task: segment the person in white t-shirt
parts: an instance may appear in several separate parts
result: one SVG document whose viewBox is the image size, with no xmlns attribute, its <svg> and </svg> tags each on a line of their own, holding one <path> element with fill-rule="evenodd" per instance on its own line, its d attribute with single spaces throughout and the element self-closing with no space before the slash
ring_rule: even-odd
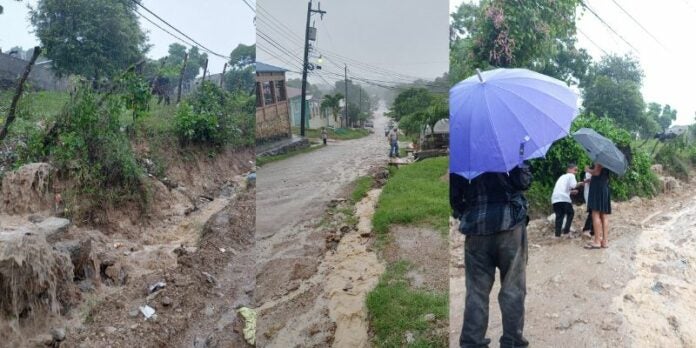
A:
<svg viewBox="0 0 696 348">
<path fill-rule="evenodd" d="M 578 189 L 583 183 L 578 183 L 575 175 L 579 169 L 575 163 L 568 163 L 566 174 L 562 175 L 556 182 L 551 199 L 555 215 L 555 238 L 561 238 L 561 231 L 565 235 L 569 235 L 570 229 L 574 215 L 571 196 L 578 193 Z M 564 227 L 563 222 L 564 218 L 568 218 L 567 219 Z"/>
</svg>

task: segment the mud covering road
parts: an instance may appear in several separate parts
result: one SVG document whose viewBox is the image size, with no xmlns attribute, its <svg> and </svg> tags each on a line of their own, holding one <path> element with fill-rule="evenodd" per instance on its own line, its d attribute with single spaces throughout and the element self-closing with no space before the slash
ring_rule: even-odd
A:
<svg viewBox="0 0 696 348">
<path fill-rule="evenodd" d="M 668 193 L 651 200 L 635 198 L 627 202 L 613 203 L 614 211 L 610 218 L 609 248 L 601 250 L 585 250 L 581 239 L 552 241 L 552 225 L 545 220 L 533 220 L 529 226 L 529 261 L 527 269 L 527 289 L 525 335 L 534 347 L 695 347 L 696 343 L 696 288 L 694 281 L 696 274 L 696 235 L 696 207 L 695 184 L 685 184 L 674 193 Z M 457 347 L 462 321 L 464 296 L 463 237 L 453 229 L 451 233 L 450 302 L 450 346 Z M 497 282 L 491 294 L 488 337 L 496 343 L 502 332 L 500 313 L 496 295 L 500 288 Z M 579 228 L 585 217 L 584 207 L 576 207 L 576 219 L 573 226 Z"/>
<path fill-rule="evenodd" d="M 340 342 L 334 335 L 337 326 L 329 307 L 331 289 L 326 284 L 338 282 L 328 280 L 333 267 L 342 262 L 335 257 L 341 253 L 327 248 L 327 226 L 319 226 L 330 202 L 346 193 L 346 187 L 360 176 L 366 175 L 374 168 L 386 162 L 389 148 L 383 133 L 383 127 L 387 121 L 381 110 L 375 113 L 375 133 L 360 139 L 330 142 L 325 148 L 265 165 L 257 171 L 256 249 L 257 268 L 255 300 L 259 313 L 257 333 L 257 345 L 265 347 L 325 347 Z M 362 291 L 355 296 L 364 296 L 366 291 Z"/>
</svg>

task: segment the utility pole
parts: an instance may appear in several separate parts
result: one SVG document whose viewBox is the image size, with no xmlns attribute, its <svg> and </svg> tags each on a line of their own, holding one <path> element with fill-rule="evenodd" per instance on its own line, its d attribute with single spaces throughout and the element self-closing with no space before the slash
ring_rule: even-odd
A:
<svg viewBox="0 0 696 348">
<path fill-rule="evenodd" d="M 223 69 L 222 74 L 220 80 L 220 88 L 223 88 L 223 84 L 225 76 L 227 65 L 227 63 L 225 63 Z"/>
<path fill-rule="evenodd" d="M 309 59 L 309 40 L 316 40 L 316 31 L 314 31 L 314 38 L 310 38 L 310 21 L 312 13 L 318 13 L 323 20 L 323 16 L 327 12 L 321 10 L 319 5 L 317 9 L 312 9 L 312 1 L 310 0 L 308 4 L 304 48 L 303 68 L 302 79 L 301 97 L 300 104 L 301 102 L 300 132 L 300 136 L 305 137 L 306 107 L 306 99 L 307 77 L 309 66 L 308 57 Z"/>
<path fill-rule="evenodd" d="M 359 112 L 358 117 L 360 117 L 362 113 L 362 86 L 359 90 L 360 94 L 359 92 Z M 361 123 L 363 122 L 361 121 L 360 121 Z M 362 127 L 362 124 L 361 125 Z"/>
<path fill-rule="evenodd" d="M 345 126 L 348 127 L 348 121 L 349 123 L 348 116 L 348 87 L 347 70 L 347 66 L 348 65 L 344 64 L 344 74 L 345 104 L 344 114 Z"/>
<path fill-rule="evenodd" d="M 208 59 L 206 58 L 204 65 L 204 69 L 203 73 L 202 82 L 204 82 L 206 78 L 207 69 L 208 65 Z"/>
</svg>

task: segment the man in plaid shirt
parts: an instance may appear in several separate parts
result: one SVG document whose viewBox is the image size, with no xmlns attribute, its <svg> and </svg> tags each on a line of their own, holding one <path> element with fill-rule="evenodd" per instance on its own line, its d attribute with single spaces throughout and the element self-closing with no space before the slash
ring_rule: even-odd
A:
<svg viewBox="0 0 696 348">
<path fill-rule="evenodd" d="M 491 340 L 485 337 L 489 319 L 489 297 L 495 278 L 496 268 L 500 269 L 501 283 L 499 298 L 503 324 L 503 334 L 500 340 L 501 347 L 527 347 L 530 343 L 523 337 L 524 315 L 524 304 L 526 288 L 527 238 L 526 232 L 527 216 L 527 201 L 523 194 L 531 184 L 531 172 L 527 164 L 522 164 L 507 173 L 484 173 L 472 180 L 467 179 L 456 174 L 450 174 L 450 201 L 454 217 L 460 220 L 459 231 L 466 235 L 465 250 L 466 298 L 465 303 L 464 320 L 460 340 L 460 347 L 488 347 Z"/>
</svg>

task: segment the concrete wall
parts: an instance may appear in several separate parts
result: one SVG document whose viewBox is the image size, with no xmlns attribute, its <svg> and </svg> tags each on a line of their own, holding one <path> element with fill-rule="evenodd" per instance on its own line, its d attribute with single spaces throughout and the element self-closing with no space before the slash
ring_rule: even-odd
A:
<svg viewBox="0 0 696 348">
<path fill-rule="evenodd" d="M 35 65 L 30 73 L 28 81 L 32 87 L 43 90 L 60 91 L 64 91 L 69 89 L 68 78 L 57 78 L 54 73 L 50 70 L 50 64 L 45 65 Z M 29 62 L 0 52 L 0 85 L 14 86 Z"/>
</svg>

